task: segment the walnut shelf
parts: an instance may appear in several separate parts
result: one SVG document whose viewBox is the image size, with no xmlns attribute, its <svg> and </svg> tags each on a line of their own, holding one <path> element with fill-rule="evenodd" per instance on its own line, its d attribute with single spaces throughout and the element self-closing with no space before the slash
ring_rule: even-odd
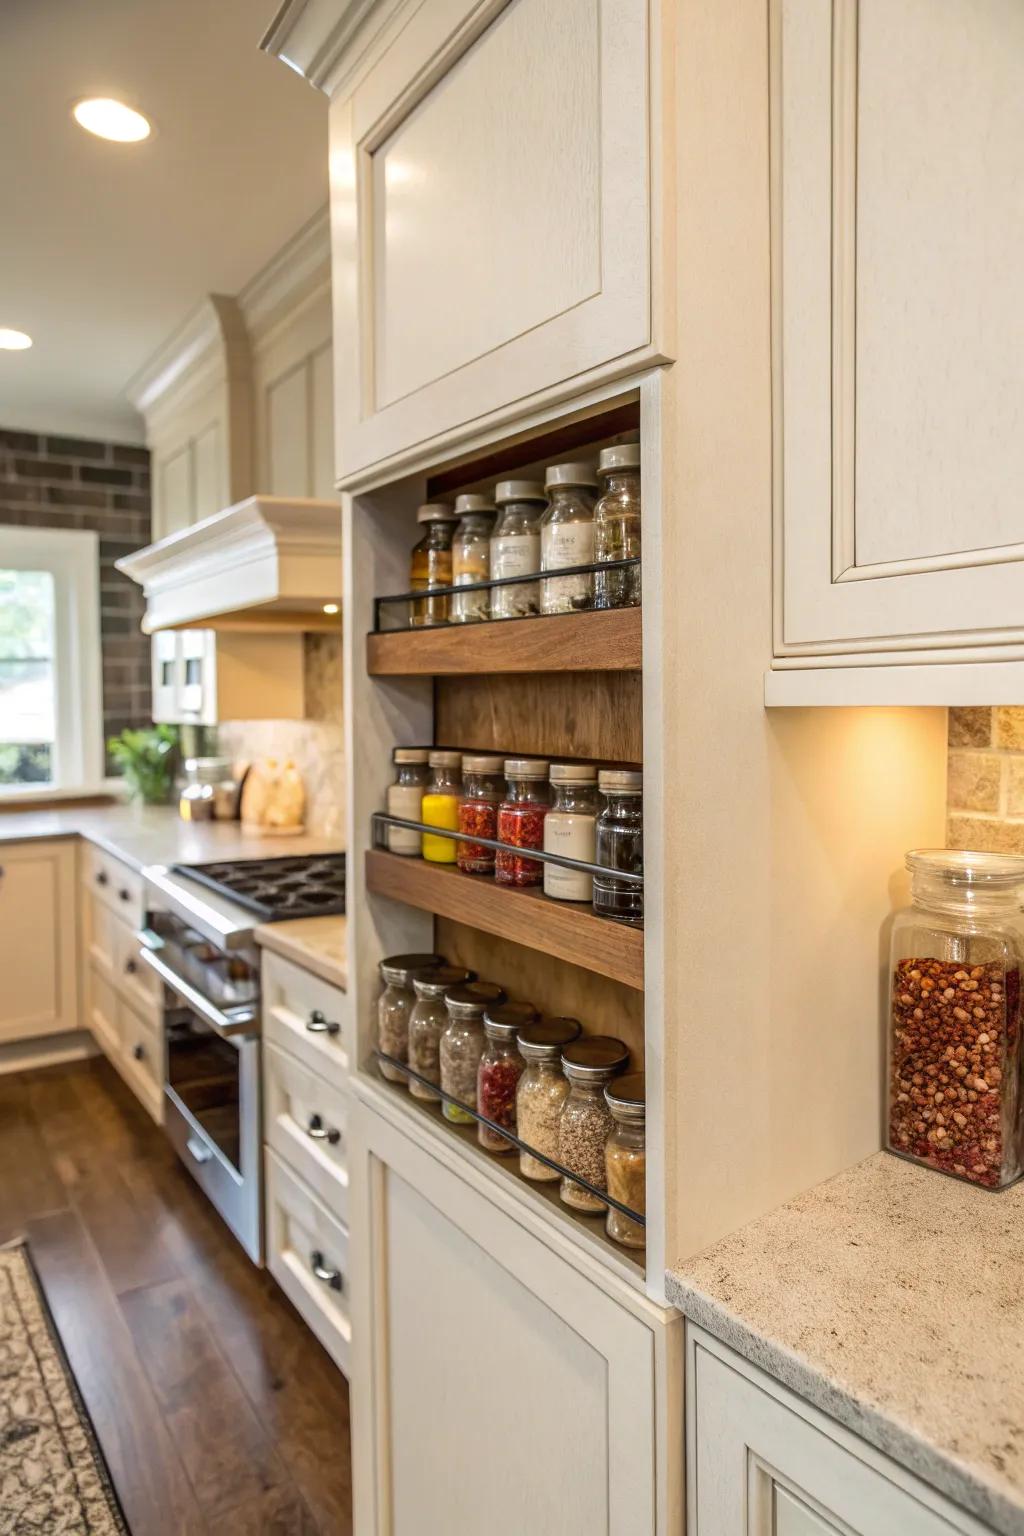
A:
<svg viewBox="0 0 1024 1536">
<path fill-rule="evenodd" d="M 370 676 L 556 672 L 639 671 L 642 665 L 642 611 L 639 607 L 524 619 L 370 634 L 367 638 L 367 669 Z"/>
<path fill-rule="evenodd" d="M 504 887 L 487 878 L 464 874 L 452 868 L 371 848 L 366 855 L 366 889 L 561 959 L 637 990 L 644 989 L 644 931 L 597 916 L 586 906 L 552 900 L 539 891 Z"/>
</svg>

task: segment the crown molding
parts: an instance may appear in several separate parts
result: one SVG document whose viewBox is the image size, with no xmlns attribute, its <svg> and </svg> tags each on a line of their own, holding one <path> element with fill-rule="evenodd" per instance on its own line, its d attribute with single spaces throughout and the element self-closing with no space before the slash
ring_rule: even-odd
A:
<svg viewBox="0 0 1024 1536">
<path fill-rule="evenodd" d="M 332 97 L 340 92 L 360 67 L 381 33 L 407 0 L 285 0 L 260 43 L 262 49 L 280 59 L 313 86 Z"/>
<path fill-rule="evenodd" d="M 248 332 L 237 300 L 227 295 L 209 294 L 178 329 L 128 382 L 125 392 L 135 409 L 144 416 L 160 405 L 169 392 L 184 381 L 214 354 L 224 356 L 226 377 L 247 376 L 249 363 Z"/>
</svg>

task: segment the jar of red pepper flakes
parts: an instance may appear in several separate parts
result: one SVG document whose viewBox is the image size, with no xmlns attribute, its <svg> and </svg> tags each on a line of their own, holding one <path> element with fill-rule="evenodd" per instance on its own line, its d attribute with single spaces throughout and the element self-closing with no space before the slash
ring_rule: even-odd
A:
<svg viewBox="0 0 1024 1536">
<path fill-rule="evenodd" d="M 548 760 L 515 758 L 505 760 L 504 769 L 507 786 L 505 798 L 499 806 L 497 820 L 498 840 L 519 849 L 542 850 L 544 821 L 549 805 L 548 777 L 549 765 Z M 495 863 L 495 880 L 500 883 L 522 887 L 538 886 L 543 880 L 543 866 L 541 862 L 515 853 L 498 851 Z"/>
<path fill-rule="evenodd" d="M 1021 973 L 1024 962 L 1024 857 L 952 850 L 916 850 L 905 856 L 911 876 L 912 905 L 895 916 L 891 944 L 891 999 L 887 1061 L 888 1148 L 899 1155 L 989 1189 L 1005 1188 L 1023 1172 L 1021 1111 Z"/>
<path fill-rule="evenodd" d="M 526 1065 L 517 1048 L 517 1034 L 540 1017 L 538 1010 L 529 1002 L 508 1002 L 486 1009 L 483 1020 L 486 1044 L 478 1070 L 477 1108 L 483 1116 L 510 1131 L 516 1130 L 516 1097 L 519 1079 Z M 478 1139 L 481 1146 L 492 1153 L 505 1154 L 515 1151 L 514 1144 L 489 1126 L 478 1121 Z"/>
<path fill-rule="evenodd" d="M 504 761 L 500 755 L 463 755 L 463 794 L 458 806 L 458 831 L 496 840 L 498 806 L 505 794 Z M 466 873 L 492 875 L 495 867 L 495 850 L 480 844 L 459 842 L 457 846 L 457 867 Z"/>
</svg>

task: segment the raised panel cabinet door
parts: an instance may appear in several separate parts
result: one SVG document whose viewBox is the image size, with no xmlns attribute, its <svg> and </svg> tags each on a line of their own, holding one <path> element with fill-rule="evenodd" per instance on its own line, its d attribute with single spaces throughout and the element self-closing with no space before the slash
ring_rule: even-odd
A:
<svg viewBox="0 0 1024 1536">
<path fill-rule="evenodd" d="M 211 516 L 223 510 L 230 500 L 225 482 L 222 443 L 222 429 L 219 422 L 213 422 L 196 435 L 192 446 L 194 469 L 194 498 L 190 521 L 195 522 Z"/>
<path fill-rule="evenodd" d="M 309 494 L 317 499 L 332 499 L 335 494 L 334 430 L 332 348 L 329 343 L 312 355 L 309 361 L 310 375 L 311 483 Z"/>
<path fill-rule="evenodd" d="M 1007 0 L 771 0 L 771 77 L 777 556 L 783 563 L 776 623 L 776 652 L 935 650 L 1024 640 L 1024 286 L 1019 278 L 1024 243 L 1024 98 L 1019 64 L 1024 52 L 1024 6 Z"/>
<path fill-rule="evenodd" d="M 78 1013 L 75 845 L 41 841 L 0 845 L 0 1043 L 80 1029 Z"/>
<path fill-rule="evenodd" d="M 271 494 L 279 496 L 304 497 L 311 494 L 311 436 L 309 410 L 309 363 L 305 360 L 268 386 L 266 397 L 268 456 Z"/>
<path fill-rule="evenodd" d="M 154 508 L 154 535 L 159 539 L 188 527 L 194 520 L 195 489 L 194 457 L 191 443 L 187 443 L 154 464 L 154 479 L 156 487 L 156 504 Z"/>
</svg>

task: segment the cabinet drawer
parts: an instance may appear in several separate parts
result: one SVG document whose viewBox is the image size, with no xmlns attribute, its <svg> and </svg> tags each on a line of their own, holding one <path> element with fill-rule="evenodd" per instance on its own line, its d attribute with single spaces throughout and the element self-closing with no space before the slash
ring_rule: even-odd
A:
<svg viewBox="0 0 1024 1536">
<path fill-rule="evenodd" d="M 350 1070 L 351 1006 L 346 994 L 281 957 L 264 952 L 262 963 L 263 1013 L 263 1039 L 294 1056 L 336 1089 L 347 1084 Z"/>
<path fill-rule="evenodd" d="M 117 997 L 109 979 L 94 963 L 88 972 L 88 1025 L 97 1042 L 109 1058 L 117 1057 L 120 1050 L 118 1003 Z"/>
<path fill-rule="evenodd" d="M 83 863 L 85 883 L 104 903 L 124 921 L 137 930 L 141 925 L 143 913 L 144 885 L 141 874 L 94 845 L 87 843 Z"/>
<path fill-rule="evenodd" d="M 345 1221 L 348 1217 L 347 1096 L 328 1084 L 297 1059 L 270 1043 L 264 1043 L 264 1119 L 266 1142 L 306 1181 L 331 1214 Z"/>
<path fill-rule="evenodd" d="M 339 1367 L 347 1373 L 351 1333 L 349 1318 L 349 1258 L 347 1229 L 326 1211 L 308 1188 L 268 1146 L 265 1153 L 266 1181 L 266 1261 L 270 1272 Z"/>
<path fill-rule="evenodd" d="M 160 1023 L 162 1003 L 160 978 L 139 959 L 139 942 L 136 936 L 136 929 L 119 920 L 114 920 L 114 983 L 121 995 L 153 1028 Z"/>
<path fill-rule="evenodd" d="M 160 1119 L 165 1075 L 163 1031 L 120 999 L 118 1005 L 120 1055 L 122 1075 L 155 1119 Z"/>
<path fill-rule="evenodd" d="M 105 900 L 87 886 L 83 889 L 84 921 L 84 933 L 87 959 L 91 965 L 101 970 L 108 980 L 113 979 L 117 964 L 117 937 L 120 921 Z"/>
</svg>

